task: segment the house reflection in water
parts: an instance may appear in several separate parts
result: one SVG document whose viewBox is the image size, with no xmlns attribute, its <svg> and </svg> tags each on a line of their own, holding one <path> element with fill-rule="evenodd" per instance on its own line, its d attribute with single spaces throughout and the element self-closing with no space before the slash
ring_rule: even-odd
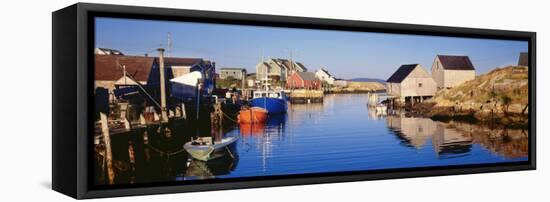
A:
<svg viewBox="0 0 550 202">
<path fill-rule="evenodd" d="M 452 157 L 456 155 L 467 155 L 472 146 L 472 140 L 471 136 L 462 133 L 452 128 L 447 127 L 442 123 L 436 122 L 428 118 L 406 117 L 403 115 L 399 115 L 395 116 L 387 116 L 387 125 L 402 141 L 403 145 L 417 149 L 421 149 L 431 138 L 433 149 L 440 158 L 445 158 Z"/>
<path fill-rule="evenodd" d="M 444 125 L 444 123 L 431 122 L 437 125 L 436 130 L 432 138 L 432 143 L 436 152 L 439 158 L 448 158 L 464 156 L 468 155 L 472 148 L 472 140 L 471 133 L 463 133 L 451 127 Z"/>
<path fill-rule="evenodd" d="M 311 103 L 309 104 L 293 104 L 289 107 L 288 116 L 288 123 L 290 128 L 294 128 L 302 126 L 305 124 L 317 124 L 322 117 L 325 112 L 324 109 L 325 108 L 324 103 Z"/>
<path fill-rule="evenodd" d="M 426 143 L 434 134 L 437 128 L 437 124 L 430 119 L 411 117 L 406 117 L 403 115 L 399 116 L 387 116 L 387 124 L 390 129 L 402 140 L 402 144 L 406 146 L 413 147 L 419 149 L 423 147 Z"/>
<path fill-rule="evenodd" d="M 473 144 L 478 144 L 492 153 L 497 154 L 506 158 L 522 158 L 528 156 L 528 132 L 523 130 L 500 128 L 490 128 L 486 126 L 466 123 L 454 122 L 445 123 L 443 122 L 437 122 L 427 118 L 409 117 L 402 115 L 393 115 L 387 117 L 387 125 L 401 141 L 404 146 L 420 149 L 427 144 L 430 138 L 432 143 L 433 149 L 439 158 L 452 158 L 466 156 L 470 155 Z"/>
</svg>

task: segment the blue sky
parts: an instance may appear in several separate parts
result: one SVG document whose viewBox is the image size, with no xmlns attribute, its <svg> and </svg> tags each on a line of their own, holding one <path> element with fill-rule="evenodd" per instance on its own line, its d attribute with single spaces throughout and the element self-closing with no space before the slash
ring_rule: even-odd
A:
<svg viewBox="0 0 550 202">
<path fill-rule="evenodd" d="M 324 67 L 337 77 L 347 79 L 363 77 L 386 79 L 402 64 L 419 63 L 429 72 L 434 59 L 437 54 L 458 55 L 465 55 L 469 56 L 476 69 L 477 74 L 485 73 L 496 67 L 517 64 L 519 53 L 528 51 L 528 43 L 524 41 L 496 40 L 464 38 L 357 32 L 249 26 L 160 21 L 107 18 L 96 18 L 96 47 L 110 48 L 119 50 L 128 55 L 143 55 L 147 53 L 152 56 L 159 55 L 155 50 L 160 47 L 167 48 L 167 33 L 171 32 L 172 46 L 171 57 L 198 57 L 215 61 L 218 68 L 227 67 L 244 67 L 250 72 L 255 72 L 255 66 L 262 58 L 289 58 L 292 51 L 293 59 L 302 63 L 311 71 Z"/>
</svg>

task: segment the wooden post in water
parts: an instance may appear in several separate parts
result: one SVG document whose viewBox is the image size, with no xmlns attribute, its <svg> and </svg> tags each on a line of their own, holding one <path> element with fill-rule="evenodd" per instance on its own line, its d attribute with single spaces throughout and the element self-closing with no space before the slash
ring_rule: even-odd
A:
<svg viewBox="0 0 550 202">
<path fill-rule="evenodd" d="M 200 117 L 199 118 L 200 112 L 200 107 L 201 87 L 200 80 L 197 80 L 196 93 L 197 94 L 196 97 L 196 120 L 198 121 Z"/>
<path fill-rule="evenodd" d="M 213 107 L 214 109 L 212 113 L 211 114 L 211 131 L 213 138 L 213 143 L 220 143 L 223 136 L 223 112 L 221 109 L 221 102 L 216 102 Z"/>
<path fill-rule="evenodd" d="M 114 184 L 114 174 L 112 162 L 112 151 L 110 137 L 109 133 L 108 122 L 106 114 L 102 113 L 100 113 L 100 119 L 102 130 L 103 138 L 105 145 L 105 155 L 107 170 L 107 174 L 109 182 L 109 184 Z"/>
</svg>

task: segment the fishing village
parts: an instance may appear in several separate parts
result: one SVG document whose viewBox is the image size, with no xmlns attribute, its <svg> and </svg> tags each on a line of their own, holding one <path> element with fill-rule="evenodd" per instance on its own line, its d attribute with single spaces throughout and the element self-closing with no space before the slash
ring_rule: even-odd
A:
<svg viewBox="0 0 550 202">
<path fill-rule="evenodd" d="M 321 118 L 328 113 L 338 114 L 353 109 L 348 115 L 335 115 L 330 118 L 341 119 L 334 122 L 346 127 L 345 120 L 355 123 L 363 117 L 369 118 L 376 127 L 383 121 L 381 128 L 388 129 L 399 141 L 419 150 L 431 145 L 438 157 L 447 154 L 466 154 L 478 145 L 508 158 L 521 158 L 527 155 L 527 134 L 525 130 L 528 119 L 528 67 L 527 54 L 518 52 L 517 63 L 480 75 L 467 55 L 433 55 L 434 59 L 429 71 L 419 64 L 404 64 L 397 66 L 388 79 L 342 79 L 338 77 L 338 67 L 306 67 L 307 61 L 297 61 L 291 56 L 287 58 L 263 58 L 253 67 L 230 67 L 216 63 L 215 58 L 196 58 L 172 55 L 168 49 L 160 48 L 145 55 L 128 55 L 115 49 L 97 47 L 95 51 L 95 109 L 96 119 L 94 136 L 96 184 L 113 184 L 214 178 L 227 175 L 243 164 L 243 150 L 247 151 L 255 146 L 250 142 L 246 142 L 243 138 L 254 137 L 253 141 L 261 141 L 257 150 L 262 156 L 261 162 L 263 171 L 270 165 L 266 158 L 275 158 L 272 150 L 286 147 L 275 142 L 286 141 L 284 134 L 296 134 L 301 130 L 317 130 L 309 127 L 306 120 L 322 122 Z M 336 145 L 350 145 L 348 140 L 333 138 L 331 142 L 319 143 L 320 148 L 338 153 Z M 255 176 L 244 169 L 242 176 Z M 271 132 L 284 135 L 272 139 Z M 296 155 L 291 148 L 286 155 Z M 292 170 L 281 170 L 280 173 L 292 173 Z M 333 105 L 335 111 L 326 111 Z M 511 128 L 499 127 L 508 124 Z"/>
</svg>

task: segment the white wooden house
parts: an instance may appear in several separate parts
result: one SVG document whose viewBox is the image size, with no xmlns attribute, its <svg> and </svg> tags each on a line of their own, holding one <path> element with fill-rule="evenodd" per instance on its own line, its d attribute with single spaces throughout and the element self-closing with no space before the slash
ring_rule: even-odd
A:
<svg viewBox="0 0 550 202">
<path fill-rule="evenodd" d="M 322 68 L 315 72 L 315 76 L 320 80 L 324 82 L 325 82 L 330 85 L 334 85 L 334 83 L 336 79 L 334 76 L 329 73 L 326 69 Z"/>
<path fill-rule="evenodd" d="M 271 58 L 261 62 L 256 65 L 257 78 L 260 79 L 266 78 L 266 74 L 271 79 L 277 81 L 286 81 L 287 78 L 295 72 L 306 72 L 307 68 L 301 63 L 285 59 L 275 58 Z"/>
<path fill-rule="evenodd" d="M 219 77 L 220 79 L 224 79 L 231 78 L 239 80 L 246 79 L 246 75 L 247 73 L 246 69 L 242 68 L 221 68 L 219 72 Z"/>
<path fill-rule="evenodd" d="M 438 89 L 455 87 L 467 81 L 475 79 L 475 69 L 473 65 L 468 56 L 457 56 L 441 55 L 437 55 L 432 66 L 432 75 L 434 79 L 437 84 Z"/>
<path fill-rule="evenodd" d="M 436 83 L 430 75 L 421 65 L 417 64 L 409 64 L 407 65 L 403 65 L 387 80 L 386 84 L 387 92 L 390 96 L 394 96 L 397 100 L 401 102 L 410 101 L 422 102 L 422 100 L 429 98 L 434 96 L 436 92 Z"/>
</svg>

